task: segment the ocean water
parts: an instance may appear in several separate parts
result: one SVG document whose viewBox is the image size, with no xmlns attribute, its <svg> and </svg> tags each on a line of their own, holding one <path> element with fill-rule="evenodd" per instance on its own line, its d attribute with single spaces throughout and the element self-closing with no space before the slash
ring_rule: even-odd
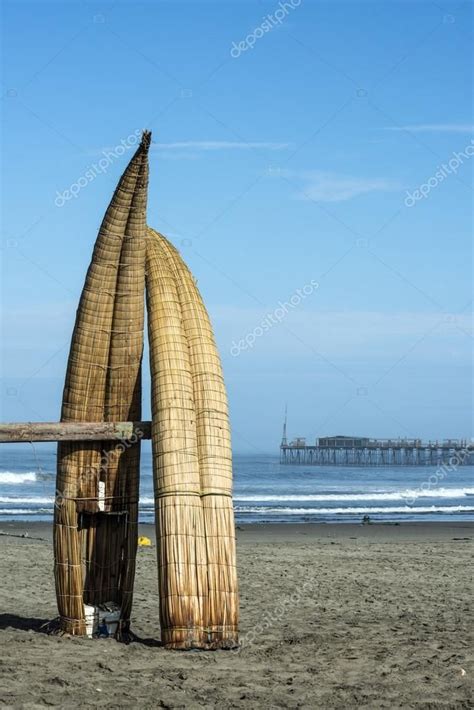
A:
<svg viewBox="0 0 474 710">
<path fill-rule="evenodd" d="M 321 467 L 280 465 L 278 455 L 235 455 L 234 460 L 234 504 L 238 524 L 278 522 L 360 522 L 366 514 L 374 521 L 409 521 L 474 520 L 474 466 L 461 466 L 452 471 L 434 467 Z M 38 445 L 4 445 L 0 451 L 0 520 L 52 520 L 55 484 L 56 450 L 54 446 L 42 444 Z M 154 519 L 151 451 L 146 445 L 142 454 L 140 501 L 140 518 L 142 522 L 150 522 Z"/>
</svg>

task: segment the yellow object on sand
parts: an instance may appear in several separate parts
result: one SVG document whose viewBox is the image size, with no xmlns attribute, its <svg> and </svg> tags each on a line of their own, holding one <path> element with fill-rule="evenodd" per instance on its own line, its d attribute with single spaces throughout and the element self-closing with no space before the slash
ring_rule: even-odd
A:
<svg viewBox="0 0 474 710">
<path fill-rule="evenodd" d="M 151 541 L 148 537 L 144 536 L 140 536 L 138 539 L 138 545 L 141 546 L 151 546 Z"/>
</svg>

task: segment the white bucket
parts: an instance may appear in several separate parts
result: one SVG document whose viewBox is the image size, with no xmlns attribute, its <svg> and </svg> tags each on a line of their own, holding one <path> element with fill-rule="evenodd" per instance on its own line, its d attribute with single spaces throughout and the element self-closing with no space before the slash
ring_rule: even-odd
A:
<svg viewBox="0 0 474 710">
<path fill-rule="evenodd" d="M 86 628 L 86 634 L 90 639 L 97 635 L 101 624 L 105 622 L 109 636 L 113 637 L 117 630 L 121 614 L 121 610 L 114 601 L 98 606 L 84 604 Z"/>
<path fill-rule="evenodd" d="M 121 611 L 120 609 L 113 611 L 104 613 L 102 618 L 104 618 L 107 628 L 109 635 L 113 637 L 117 630 L 118 624 L 120 619 Z"/>
<path fill-rule="evenodd" d="M 98 611 L 96 606 L 90 605 L 84 605 L 85 618 L 86 626 L 86 633 L 89 638 L 92 638 L 94 634 L 97 630 L 98 624 Z"/>
</svg>

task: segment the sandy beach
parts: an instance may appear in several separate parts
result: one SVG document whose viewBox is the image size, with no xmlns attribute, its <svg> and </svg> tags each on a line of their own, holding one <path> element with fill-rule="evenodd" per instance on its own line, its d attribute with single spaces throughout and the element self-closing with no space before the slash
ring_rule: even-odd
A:
<svg viewBox="0 0 474 710">
<path fill-rule="evenodd" d="M 40 627 L 56 615 L 50 524 L 3 523 L 0 528 L 2 594 L 0 640 L 3 651 L 0 702 L 5 706 L 28 708 L 48 706 L 68 707 L 213 708 L 474 708 L 474 627 L 472 570 L 474 523 L 456 523 L 384 525 L 282 525 L 243 526 L 238 529 L 238 557 L 241 600 L 241 634 L 243 646 L 239 652 L 169 652 L 160 647 L 154 529 L 143 525 L 141 533 L 152 537 L 154 547 L 139 549 L 132 628 L 139 639 L 127 646 L 108 639 L 92 640 L 46 635 Z"/>
</svg>

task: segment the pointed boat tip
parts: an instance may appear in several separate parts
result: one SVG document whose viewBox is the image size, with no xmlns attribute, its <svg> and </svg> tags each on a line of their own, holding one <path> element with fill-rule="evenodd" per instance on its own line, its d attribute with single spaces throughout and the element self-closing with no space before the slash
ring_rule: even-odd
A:
<svg viewBox="0 0 474 710">
<path fill-rule="evenodd" d="M 142 135 L 142 137 L 140 147 L 145 150 L 148 150 L 151 143 L 151 138 L 152 134 L 151 131 L 147 130 L 143 130 Z"/>
</svg>

